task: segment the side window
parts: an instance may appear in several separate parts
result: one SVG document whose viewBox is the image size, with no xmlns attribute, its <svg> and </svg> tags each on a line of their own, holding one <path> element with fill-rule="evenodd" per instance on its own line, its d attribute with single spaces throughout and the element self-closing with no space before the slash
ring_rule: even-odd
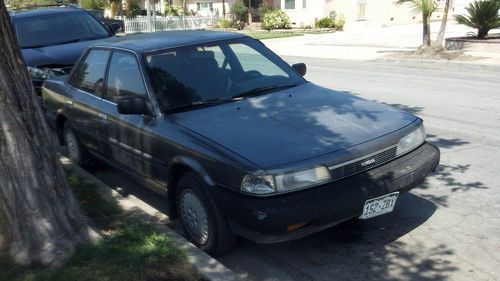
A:
<svg viewBox="0 0 500 281">
<path fill-rule="evenodd" d="M 75 87 L 97 95 L 102 96 L 103 91 L 103 87 L 104 77 L 110 52 L 103 50 L 91 50 L 82 63 L 79 64 L 76 69 L 71 78 L 70 84 Z"/>
<path fill-rule="evenodd" d="M 106 99 L 115 102 L 123 96 L 138 95 L 146 95 L 146 92 L 138 63 L 135 56 L 122 52 L 114 52 L 111 59 L 108 75 Z"/>
</svg>

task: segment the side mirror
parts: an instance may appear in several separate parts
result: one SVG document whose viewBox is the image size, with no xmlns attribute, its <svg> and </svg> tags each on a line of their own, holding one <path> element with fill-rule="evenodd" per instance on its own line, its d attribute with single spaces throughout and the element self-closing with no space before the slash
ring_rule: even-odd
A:
<svg viewBox="0 0 500 281">
<path fill-rule="evenodd" d="M 293 68 L 296 70 L 299 75 L 304 76 L 305 76 L 307 72 L 307 68 L 305 64 L 303 63 L 296 63 L 298 64 L 293 64 L 292 67 Z"/>
<path fill-rule="evenodd" d="M 120 114 L 135 115 L 150 114 L 150 111 L 145 97 L 129 97 L 118 100 L 117 106 L 117 109 Z"/>
<path fill-rule="evenodd" d="M 111 23 L 109 26 L 109 28 L 112 34 L 115 35 L 119 30 L 120 32 L 121 28 L 120 24 L 116 23 Z"/>
</svg>

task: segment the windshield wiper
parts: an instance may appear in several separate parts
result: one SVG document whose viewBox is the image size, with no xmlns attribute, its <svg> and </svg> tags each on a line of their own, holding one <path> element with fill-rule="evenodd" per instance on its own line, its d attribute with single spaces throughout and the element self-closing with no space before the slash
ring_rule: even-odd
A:
<svg viewBox="0 0 500 281">
<path fill-rule="evenodd" d="M 253 97 L 271 92 L 280 90 L 288 88 L 296 87 L 297 85 L 295 84 L 291 84 L 293 85 L 286 85 L 276 86 L 278 85 L 262 87 L 257 88 L 238 94 L 231 97 L 233 99 L 245 98 L 249 97 Z"/>
<path fill-rule="evenodd" d="M 198 101 L 172 108 L 167 111 L 167 113 L 173 113 L 187 110 L 192 109 L 200 108 L 208 106 L 213 105 L 224 103 L 231 101 L 232 100 L 222 99 L 215 99 L 211 100 L 203 101 Z"/>
</svg>

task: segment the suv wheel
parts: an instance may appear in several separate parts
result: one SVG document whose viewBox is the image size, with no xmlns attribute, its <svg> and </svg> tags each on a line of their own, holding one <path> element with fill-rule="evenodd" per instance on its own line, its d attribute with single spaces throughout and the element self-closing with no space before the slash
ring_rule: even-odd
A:
<svg viewBox="0 0 500 281">
<path fill-rule="evenodd" d="M 64 126 L 64 132 L 63 130 L 64 138 L 64 142 L 66 149 L 66 153 L 68 157 L 74 164 L 81 165 L 87 160 L 86 152 L 85 150 L 77 139 L 71 128 L 68 124 L 69 123 L 65 123 Z"/>
<path fill-rule="evenodd" d="M 177 187 L 177 204 L 178 212 L 184 228 L 189 239 L 197 246 L 201 249 L 210 254 L 216 255 L 221 254 L 228 250 L 234 245 L 236 238 L 230 229 L 226 218 L 222 216 L 217 208 L 207 193 L 206 187 L 198 176 L 192 173 L 187 173 L 181 178 Z"/>
</svg>

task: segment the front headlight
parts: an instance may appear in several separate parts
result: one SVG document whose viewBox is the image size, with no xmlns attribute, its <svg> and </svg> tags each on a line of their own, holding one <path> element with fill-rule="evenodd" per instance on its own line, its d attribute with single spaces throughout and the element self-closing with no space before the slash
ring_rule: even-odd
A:
<svg viewBox="0 0 500 281">
<path fill-rule="evenodd" d="M 275 188 L 274 181 L 273 177 L 268 175 L 262 176 L 246 175 L 243 180 L 242 182 L 241 189 L 244 191 L 255 194 L 267 194 L 275 192 Z"/>
<path fill-rule="evenodd" d="M 398 142 L 397 151 L 396 153 L 398 156 L 410 151 L 424 143 L 426 139 L 426 134 L 425 129 L 423 123 L 421 126 L 404 137 Z"/>
<path fill-rule="evenodd" d="M 33 77 L 41 79 L 45 79 L 44 80 L 55 76 L 55 74 L 50 70 L 52 69 L 46 68 L 42 69 L 40 68 L 28 66 L 28 71 L 30 76 Z"/>
<path fill-rule="evenodd" d="M 49 67 L 40 68 L 36 67 L 28 66 L 28 71 L 30 76 L 33 77 L 45 80 L 46 79 L 57 76 L 63 75 L 67 74 L 60 68 L 47 68 Z"/>
<path fill-rule="evenodd" d="M 243 180 L 241 187 L 243 191 L 256 194 L 265 194 L 287 192 L 304 188 L 320 184 L 330 180 L 331 176 L 327 168 L 323 166 L 319 166 L 311 169 L 295 172 L 280 174 L 272 176 L 268 175 L 262 176 L 247 175 Z"/>
</svg>

